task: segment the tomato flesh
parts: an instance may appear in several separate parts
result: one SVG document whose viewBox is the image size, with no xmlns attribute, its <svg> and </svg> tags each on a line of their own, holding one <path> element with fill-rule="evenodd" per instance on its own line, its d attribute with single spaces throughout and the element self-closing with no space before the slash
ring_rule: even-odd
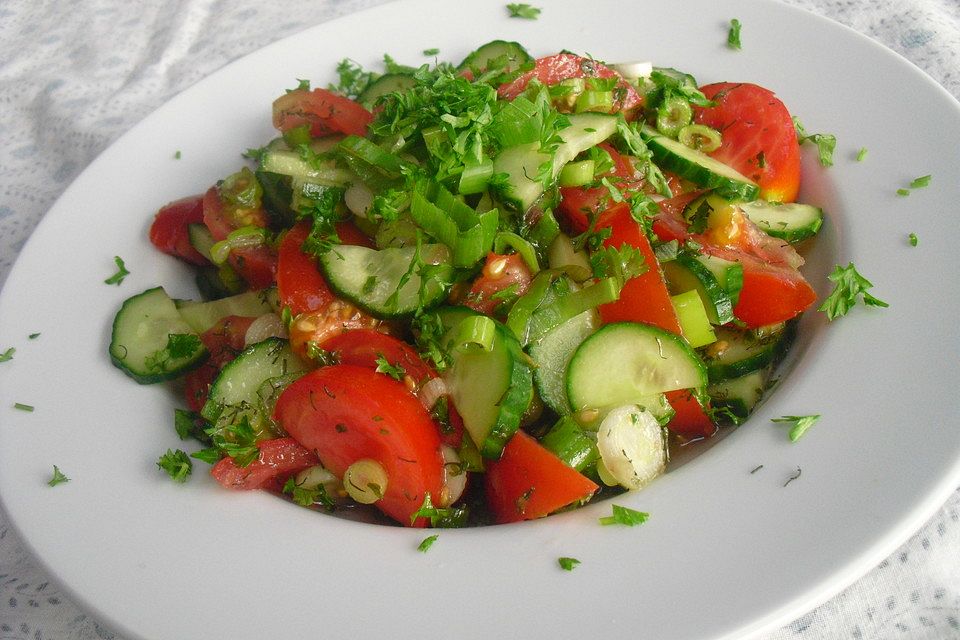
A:
<svg viewBox="0 0 960 640">
<path fill-rule="evenodd" d="M 231 361 L 244 349 L 246 332 L 255 319 L 251 317 L 227 316 L 218 321 L 212 328 L 200 335 L 200 339 L 210 354 L 209 358 L 198 368 L 186 374 L 184 378 L 185 382 L 184 395 L 190 410 L 199 412 L 205 404 L 209 394 L 210 387 L 222 368 Z"/>
<path fill-rule="evenodd" d="M 500 460 L 486 462 L 485 482 L 487 502 L 498 524 L 540 518 L 572 504 L 588 499 L 600 488 L 594 482 L 566 464 L 526 433 L 518 431 L 507 444 Z"/>
<path fill-rule="evenodd" d="M 310 91 L 300 89 L 289 92 L 276 99 L 273 104 L 273 124 L 281 133 L 305 124 L 310 127 L 311 136 L 319 137 L 335 133 L 365 136 L 367 127 L 373 119 L 372 114 L 357 102 L 322 88 L 318 88 Z"/>
<path fill-rule="evenodd" d="M 149 239 L 156 248 L 165 253 L 179 258 L 195 265 L 206 265 L 210 262 L 195 249 L 190 241 L 188 225 L 203 223 L 203 196 L 192 196 L 169 203 L 158 211 L 149 230 Z"/>
<path fill-rule="evenodd" d="M 528 289 L 532 278 L 531 271 L 519 254 L 502 255 L 490 252 L 487 257 L 485 264 L 480 276 L 475 280 L 464 303 L 468 307 L 486 315 L 493 315 L 503 301 L 496 295 L 514 286 L 510 297 L 523 295 Z"/>
<path fill-rule="evenodd" d="M 301 246 L 311 230 L 307 223 L 301 222 L 289 230 L 281 241 L 278 252 L 277 276 L 276 281 L 279 299 L 282 305 L 289 308 L 294 315 L 320 310 L 330 304 L 334 297 L 325 279 L 318 268 L 316 259 L 302 251 Z"/>
<path fill-rule="evenodd" d="M 322 464 L 335 475 L 341 478 L 350 465 L 361 459 L 373 459 L 385 469 L 388 479 L 383 497 L 375 504 L 381 511 L 403 525 L 410 526 L 410 519 L 423 503 L 425 495 L 440 496 L 443 488 L 443 464 L 437 427 L 419 401 L 399 382 L 365 367 L 342 364 L 318 369 L 308 373 L 290 385 L 281 395 L 276 405 L 275 416 L 284 430 L 309 450 L 316 452 Z M 417 518 L 413 526 L 426 526 L 426 518 Z"/>
<path fill-rule="evenodd" d="M 318 464 L 317 456 L 311 451 L 305 448 L 292 438 L 279 438 L 261 441 L 257 445 L 259 452 L 258 458 L 245 467 L 239 467 L 231 457 L 222 458 L 211 469 L 211 475 L 225 488 L 236 490 L 266 489 L 280 492 L 286 480 L 302 470 Z"/>
</svg>

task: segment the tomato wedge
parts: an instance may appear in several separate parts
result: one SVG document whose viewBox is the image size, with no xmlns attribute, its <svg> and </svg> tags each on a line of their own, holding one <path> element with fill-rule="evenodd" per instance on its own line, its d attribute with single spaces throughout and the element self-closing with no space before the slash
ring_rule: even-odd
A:
<svg viewBox="0 0 960 640">
<path fill-rule="evenodd" d="M 156 248 L 165 253 L 179 258 L 196 265 L 206 265 L 210 262 L 194 248 L 190 240 L 188 225 L 198 223 L 203 223 L 203 196 L 192 196 L 169 203 L 159 210 L 154 219 L 149 231 L 149 239 Z"/>
<path fill-rule="evenodd" d="M 689 389 L 669 391 L 665 394 L 669 403 L 675 412 L 668 426 L 674 432 L 689 439 L 712 436 L 716 432 L 717 428 L 706 412 L 704 406 Z"/>
<path fill-rule="evenodd" d="M 514 80 L 499 87 L 498 92 L 501 99 L 512 100 L 524 91 L 531 80 L 535 78 L 544 84 L 550 86 L 558 84 L 562 81 L 573 78 L 620 78 L 615 88 L 613 112 L 630 110 L 641 105 L 643 100 L 634 87 L 616 72 L 595 60 L 568 53 L 562 53 L 537 59 L 533 69 L 521 75 Z"/>
<path fill-rule="evenodd" d="M 443 486 L 443 464 L 437 427 L 419 401 L 399 382 L 365 367 L 343 364 L 315 369 L 291 384 L 279 397 L 274 415 L 284 430 L 306 448 L 316 452 L 322 464 L 340 478 L 350 465 L 361 459 L 371 459 L 379 463 L 387 473 L 388 481 L 383 497 L 375 504 L 381 511 L 405 526 L 410 526 L 410 519 L 423 503 L 425 495 L 440 496 Z M 413 526 L 425 526 L 427 519 L 417 518 Z"/>
<path fill-rule="evenodd" d="M 261 209 L 245 210 L 238 216 L 227 211 L 223 204 L 218 188 L 214 186 L 207 191 L 203 198 L 203 220 L 215 240 L 224 240 L 231 231 L 242 226 L 250 226 L 267 227 L 266 213 Z M 272 286 L 275 279 L 277 258 L 272 249 L 266 245 L 251 246 L 232 250 L 228 261 L 250 287 L 256 290 Z"/>
<path fill-rule="evenodd" d="M 599 489 L 598 485 L 565 463 L 526 433 L 518 431 L 507 444 L 500 460 L 486 462 L 485 482 L 487 502 L 498 524 L 540 518 L 572 504 L 588 499 Z"/>
<path fill-rule="evenodd" d="M 310 91 L 301 89 L 291 91 L 276 99 L 273 104 L 273 123 L 275 128 L 282 132 L 305 125 L 310 127 L 311 136 L 319 137 L 335 133 L 340 133 L 365 136 L 367 127 L 373 118 L 371 113 L 360 104 L 348 98 L 321 88 Z"/>
<path fill-rule="evenodd" d="M 473 283 L 466 299 L 464 305 L 486 315 L 493 315 L 503 300 L 496 295 L 514 286 L 513 292 L 518 296 L 522 295 L 528 290 L 532 277 L 531 271 L 519 254 L 502 255 L 490 252 L 487 257 L 485 264 L 480 276 Z"/>
<path fill-rule="evenodd" d="M 335 297 L 318 268 L 316 259 L 302 251 L 301 246 L 309 234 L 310 228 L 306 222 L 301 222 L 289 230 L 281 241 L 278 252 L 277 276 L 276 280 L 279 299 L 282 305 L 289 308 L 294 315 L 324 309 Z"/>
<path fill-rule="evenodd" d="M 559 209 L 569 229 L 574 233 L 581 233 L 588 230 L 591 218 L 597 216 L 612 204 L 610 192 L 607 187 L 560 187 L 561 199 Z M 598 146 L 609 154 L 613 162 L 613 170 L 603 175 L 609 178 L 625 198 L 642 189 L 644 182 L 628 158 L 622 155 L 608 143 L 602 143 Z"/>
<path fill-rule="evenodd" d="M 716 105 L 711 107 L 694 107 L 694 121 L 722 131 L 722 145 L 709 154 L 713 157 L 759 183 L 762 198 L 772 201 L 790 202 L 796 198 L 800 183 L 800 151 L 795 128 L 789 111 L 773 92 L 754 84 L 725 82 L 707 85 L 700 89 Z"/>
<path fill-rule="evenodd" d="M 258 442 L 259 457 L 246 467 L 239 467 L 231 457 L 222 458 L 211 469 L 211 475 L 223 486 L 229 489 L 238 490 L 268 489 L 280 492 L 286 480 L 300 471 L 319 463 L 316 455 L 292 438 L 279 438 Z"/>
<path fill-rule="evenodd" d="M 220 370 L 244 349 L 246 332 L 255 319 L 251 317 L 229 316 L 223 318 L 207 331 L 200 335 L 201 341 L 210 353 L 209 358 L 198 368 L 185 375 L 184 395 L 190 409 L 199 412 L 206 402 L 210 387 Z"/>
<path fill-rule="evenodd" d="M 356 329 L 336 336 L 326 341 L 324 347 L 338 356 L 339 363 L 360 366 L 376 370 L 382 357 L 389 365 L 402 369 L 403 375 L 411 379 L 410 384 L 415 390 L 428 380 L 437 377 L 436 373 L 425 363 L 411 346 L 396 338 L 372 329 Z"/>
</svg>

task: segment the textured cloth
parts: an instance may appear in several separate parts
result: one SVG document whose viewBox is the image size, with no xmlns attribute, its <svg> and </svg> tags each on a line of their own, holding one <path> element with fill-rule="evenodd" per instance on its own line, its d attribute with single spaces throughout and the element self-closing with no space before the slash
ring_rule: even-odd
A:
<svg viewBox="0 0 960 640">
<path fill-rule="evenodd" d="M 307 27 L 378 4 L 381 0 L 322 0 L 268 3 L 245 0 L 172 0 L 131 3 L 117 0 L 91 0 L 87 2 L 4 0 L 0 4 L 0 194 L 0 286 L 27 238 L 57 197 L 96 156 L 143 117 L 181 91 L 236 58 Z M 960 493 L 955 493 L 945 506 L 899 550 L 842 593 L 778 631 L 764 635 L 763 640 L 887 639 L 892 638 L 929 639 L 960 638 Z M 907 57 L 952 93 L 960 98 L 960 2 L 956 0 L 788 0 L 792 4 L 842 22 Z M 18 540 L 0 512 L 0 640 L 79 640 L 118 637 L 64 597 Z"/>
</svg>

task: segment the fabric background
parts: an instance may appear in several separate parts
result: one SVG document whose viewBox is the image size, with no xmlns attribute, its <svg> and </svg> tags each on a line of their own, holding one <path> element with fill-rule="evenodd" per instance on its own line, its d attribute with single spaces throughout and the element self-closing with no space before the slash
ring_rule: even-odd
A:
<svg viewBox="0 0 960 640">
<path fill-rule="evenodd" d="M 383 2 L 379 0 L 308 0 L 268 3 L 251 0 L 176 0 L 141 2 L 94 0 L 82 3 L 65 0 L 0 0 L 0 287 L 31 231 L 65 188 L 107 146 L 146 115 L 184 89 L 234 59 L 305 28 Z M 960 495 L 958 491 L 925 526 L 879 566 L 837 596 L 778 631 L 763 636 L 763 640 L 887 639 L 892 638 L 931 639 L 960 638 Z M 787 0 L 792 4 L 833 19 L 877 40 L 910 60 L 960 98 L 960 2 L 956 0 Z M 122 640 L 67 599 L 22 545 L 0 512 L 0 640 L 87 640 L 96 638 Z"/>
</svg>

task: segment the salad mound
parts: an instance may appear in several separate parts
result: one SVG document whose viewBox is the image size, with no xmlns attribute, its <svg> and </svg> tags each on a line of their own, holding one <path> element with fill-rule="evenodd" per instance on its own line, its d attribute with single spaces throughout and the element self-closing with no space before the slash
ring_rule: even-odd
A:
<svg viewBox="0 0 960 640">
<path fill-rule="evenodd" d="M 817 233 L 824 214 L 813 206 L 793 202 L 800 185 L 799 147 L 790 112 L 770 90 L 746 82 L 700 85 L 688 73 L 642 63 L 611 65 L 567 52 L 534 59 L 517 42 L 493 41 L 459 63 L 405 67 L 385 56 L 386 73 L 373 74 L 344 59 L 338 87 L 314 88 L 304 81 L 275 100 L 271 119 L 280 136 L 246 155 L 249 163 L 204 192 L 161 207 L 150 228 L 150 241 L 160 250 L 194 266 L 201 301 L 174 300 L 158 286 L 125 300 L 114 321 L 110 355 L 117 366 L 140 383 L 182 379 L 187 409 L 176 410 L 176 431 L 203 444 L 191 457 L 210 463 L 212 476 L 226 489 L 268 489 L 314 509 L 341 511 L 368 505 L 403 526 L 449 527 L 540 518 L 620 491 L 641 489 L 666 471 L 671 452 L 748 419 L 792 340 L 796 317 L 816 301 L 795 246 Z M 178 480 L 191 465 L 180 451 Z"/>
</svg>

